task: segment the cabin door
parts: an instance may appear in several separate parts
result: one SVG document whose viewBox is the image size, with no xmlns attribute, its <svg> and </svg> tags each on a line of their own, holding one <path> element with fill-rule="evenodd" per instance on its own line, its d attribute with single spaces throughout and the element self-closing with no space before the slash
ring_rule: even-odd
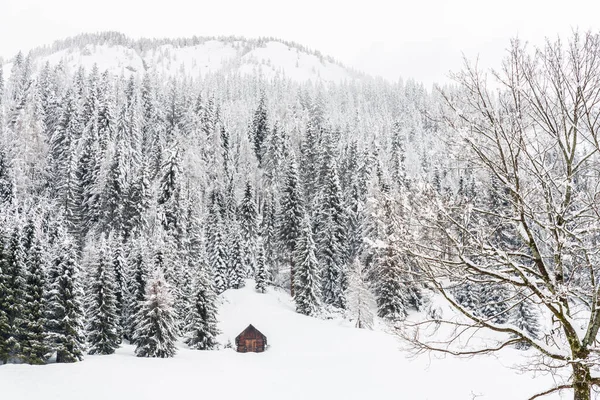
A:
<svg viewBox="0 0 600 400">
<path fill-rule="evenodd" d="M 246 342 L 246 351 L 249 352 L 255 352 L 256 348 L 256 340 L 254 339 L 251 340 L 247 339 Z"/>
</svg>

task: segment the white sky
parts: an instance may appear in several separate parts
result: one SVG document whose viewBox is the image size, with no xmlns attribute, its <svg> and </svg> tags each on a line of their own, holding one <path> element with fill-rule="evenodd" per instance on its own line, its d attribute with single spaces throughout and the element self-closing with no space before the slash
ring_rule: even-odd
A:
<svg viewBox="0 0 600 400">
<path fill-rule="evenodd" d="M 116 30 L 133 37 L 166 37 L 236 35 L 250 37 L 271 36 L 294 41 L 332 56 L 345 64 L 392 80 L 411 77 L 429 84 L 445 80 L 449 71 L 460 69 L 463 51 L 470 59 L 478 55 L 484 65 L 497 65 L 510 38 L 516 36 L 534 43 L 541 43 L 544 37 L 569 34 L 573 28 L 600 30 L 600 0 L 497 0 L 493 2 L 484 0 L 371 0 L 367 1 L 335 0 L 175 0 L 0 0 L 0 57 L 10 58 L 20 49 L 25 50 L 83 32 Z"/>
</svg>

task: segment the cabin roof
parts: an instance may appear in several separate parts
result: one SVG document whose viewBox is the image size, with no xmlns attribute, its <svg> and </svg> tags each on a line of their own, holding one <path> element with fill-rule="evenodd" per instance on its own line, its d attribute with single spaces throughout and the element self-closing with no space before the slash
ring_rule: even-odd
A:
<svg viewBox="0 0 600 400">
<path fill-rule="evenodd" d="M 241 332 L 236 338 L 236 342 L 238 341 L 241 336 L 245 333 L 250 332 L 255 332 L 257 333 L 265 339 L 266 339 L 266 336 L 252 325 L 251 323 L 250 325 Z"/>
</svg>

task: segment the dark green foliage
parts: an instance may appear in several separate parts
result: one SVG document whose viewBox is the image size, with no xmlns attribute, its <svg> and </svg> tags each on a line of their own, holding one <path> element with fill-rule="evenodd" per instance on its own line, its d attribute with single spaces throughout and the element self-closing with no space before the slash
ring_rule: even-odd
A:
<svg viewBox="0 0 600 400">
<path fill-rule="evenodd" d="M 48 298 L 47 302 L 48 306 L 46 316 L 48 339 L 51 350 L 56 352 L 56 363 L 68 363 L 82 360 L 85 348 L 83 312 L 83 293 L 76 247 L 72 240 L 62 235 L 57 247 L 48 278 L 49 289 L 47 294 Z"/>
<path fill-rule="evenodd" d="M 257 256 L 256 270 L 255 275 L 255 288 L 258 292 L 262 293 L 266 293 L 266 288 L 269 282 L 268 274 L 266 270 L 265 261 L 264 248 L 261 242 L 258 247 Z"/>
<path fill-rule="evenodd" d="M 7 157 L 3 149 L 0 146 L 0 206 L 7 204 L 11 202 L 13 198 L 13 184 Z"/>
<path fill-rule="evenodd" d="M 117 288 L 113 267 L 113 259 L 107 244 L 104 239 L 100 244 L 100 248 L 92 254 L 88 277 L 90 281 L 86 297 L 87 309 L 87 330 L 88 354 L 113 354 L 120 344 L 119 331 L 118 301 L 116 296 Z"/>
<path fill-rule="evenodd" d="M 206 268 L 203 264 L 192 283 L 192 295 L 190 308 L 185 318 L 185 325 L 184 329 L 185 335 L 185 343 L 193 349 L 202 350 L 208 350 L 216 348 L 217 344 L 216 337 L 219 333 L 216 316 L 217 312 L 215 295 L 207 278 Z"/>
<path fill-rule="evenodd" d="M 254 145 L 254 149 L 256 157 L 260 165 L 262 162 L 264 151 L 264 144 L 269 134 L 269 127 L 267 110 L 265 102 L 266 101 L 264 93 L 260 98 L 258 106 L 254 114 L 250 130 L 250 137 Z"/>
<path fill-rule="evenodd" d="M 313 315 L 318 312 L 320 305 L 320 286 L 321 282 L 320 269 L 321 269 L 316 256 L 316 246 L 313 237 L 310 220 L 306 216 L 302 221 L 301 229 L 294 255 L 296 269 L 293 280 L 294 288 L 294 300 L 296 304 L 296 311 L 302 314 L 309 315 Z"/>
<path fill-rule="evenodd" d="M 169 287 L 161 271 L 157 269 L 153 277 L 148 283 L 146 287 L 145 299 L 137 317 L 136 329 L 134 339 L 137 346 L 135 352 L 138 357 L 157 357 L 161 358 L 172 357 L 176 354 L 176 329 L 175 311 L 173 307 L 173 299 L 171 295 Z"/>
<path fill-rule="evenodd" d="M 42 364 L 46 361 L 46 357 L 48 352 L 47 343 L 45 312 L 46 307 L 45 296 L 46 281 L 45 272 L 46 267 L 45 252 L 41 242 L 40 235 L 34 222 L 31 218 L 26 225 L 24 237 L 24 246 L 26 254 L 26 264 L 27 268 L 26 277 L 26 284 L 24 314 L 23 348 L 22 353 L 24 362 L 31 364 Z"/>
</svg>

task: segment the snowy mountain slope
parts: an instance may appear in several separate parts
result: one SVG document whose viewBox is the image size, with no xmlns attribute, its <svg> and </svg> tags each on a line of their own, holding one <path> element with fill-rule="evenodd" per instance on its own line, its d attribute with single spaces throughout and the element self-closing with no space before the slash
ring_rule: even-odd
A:
<svg viewBox="0 0 600 400">
<path fill-rule="evenodd" d="M 52 47 L 33 50 L 34 71 L 49 62 L 53 67 L 62 61 L 68 70 L 72 72 L 82 66 L 89 71 L 96 63 L 100 71 L 107 70 L 113 74 L 126 75 L 141 73 L 146 70 L 155 70 L 159 75 L 170 76 L 182 74 L 194 78 L 221 71 L 227 73 L 238 73 L 244 75 L 259 75 L 268 79 L 276 76 L 285 77 L 297 82 L 332 82 L 337 83 L 347 80 L 357 79 L 364 76 L 341 65 L 328 58 L 292 43 L 279 42 L 275 39 L 261 40 L 229 39 L 229 38 L 198 40 L 198 43 L 180 43 L 176 42 L 149 46 L 140 46 L 138 42 L 124 39 L 116 43 L 109 40 L 103 40 L 100 35 L 83 36 L 80 40 L 73 39 L 73 44 L 60 43 Z M 10 61 L 4 65 L 5 76 L 9 76 L 12 65 Z"/>
<path fill-rule="evenodd" d="M 269 347 L 265 353 L 240 354 L 231 349 L 215 351 L 193 351 L 180 344 L 178 353 L 173 359 L 147 359 L 134 357 L 132 346 L 125 345 L 112 356 L 89 356 L 81 363 L 37 366 L 11 364 L 0 366 L 0 382 L 3 398 L 14 399 L 46 398 L 50 400 L 159 399 L 214 398 L 230 399 L 240 397 L 251 399 L 407 399 L 416 400 L 435 399 L 470 400 L 475 394 L 479 400 L 523 398 L 551 385 L 551 378 L 521 375 L 506 367 L 523 358 L 525 353 L 507 349 L 502 355 L 503 363 L 491 356 L 467 360 L 450 358 L 438 359 L 425 356 L 415 359 L 408 358 L 395 338 L 380 331 L 367 331 L 353 328 L 349 322 L 341 320 L 321 320 L 296 314 L 289 295 L 271 288 L 267 294 L 258 294 L 253 289 L 253 281 L 248 281 L 245 289 L 227 291 L 223 296 L 219 314 L 222 342 L 232 341 L 251 322 L 268 337 Z"/>
</svg>

